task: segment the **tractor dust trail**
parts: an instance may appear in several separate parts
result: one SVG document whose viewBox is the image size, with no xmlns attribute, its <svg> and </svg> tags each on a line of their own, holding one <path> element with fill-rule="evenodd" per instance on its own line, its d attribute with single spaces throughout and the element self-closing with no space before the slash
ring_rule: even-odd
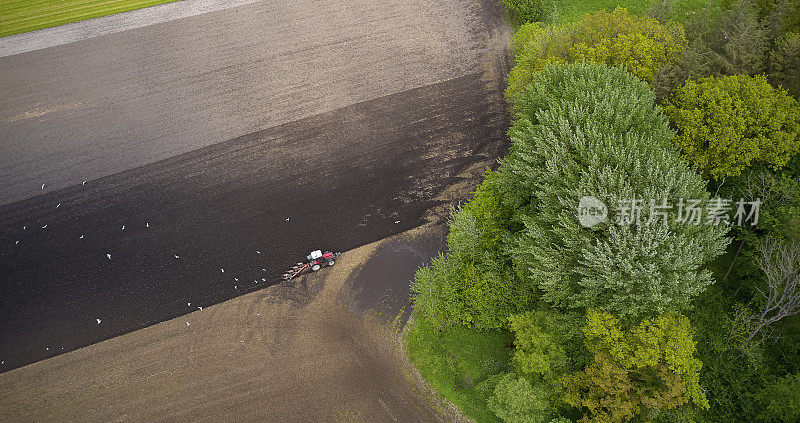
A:
<svg viewBox="0 0 800 423">
<path fill-rule="evenodd" d="M 302 11 L 280 2 L 262 2 L 0 59 L 0 88 L 9 94 L 0 100 L 0 158 L 0 270 L 0 372 L 8 370 L 197 310 L 278 282 L 281 273 L 314 249 L 348 250 L 420 225 L 429 209 L 442 205 L 439 194 L 462 181 L 462 170 L 492 164 L 505 148 L 506 110 L 502 98 L 507 43 L 502 9 L 494 0 L 394 1 L 380 4 L 309 2 Z M 7 119 L 32 110 L 47 111 L 16 120 Z"/>
</svg>

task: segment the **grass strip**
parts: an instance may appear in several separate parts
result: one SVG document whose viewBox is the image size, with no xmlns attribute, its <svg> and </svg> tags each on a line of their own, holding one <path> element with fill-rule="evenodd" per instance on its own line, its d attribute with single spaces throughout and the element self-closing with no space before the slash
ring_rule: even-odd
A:
<svg viewBox="0 0 800 423">
<path fill-rule="evenodd" d="M 6 36 L 61 25 L 68 23 L 99 17 L 171 2 L 176 0 L 33 0 L 0 0 L 0 36 Z"/>
</svg>

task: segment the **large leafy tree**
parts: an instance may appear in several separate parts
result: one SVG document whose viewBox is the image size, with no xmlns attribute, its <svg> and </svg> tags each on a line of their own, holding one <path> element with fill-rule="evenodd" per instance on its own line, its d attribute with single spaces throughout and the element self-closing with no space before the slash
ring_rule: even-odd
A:
<svg viewBox="0 0 800 423">
<path fill-rule="evenodd" d="M 749 166 L 759 163 L 776 170 L 787 164 L 793 155 L 800 151 L 800 105 L 785 91 L 773 88 L 764 76 L 733 75 L 733 76 L 704 78 L 697 81 L 690 80 L 676 90 L 666 103 L 665 110 L 679 131 L 675 141 L 686 159 L 710 178 L 718 179 L 738 175 Z"/>
<path fill-rule="evenodd" d="M 654 19 L 630 15 L 624 8 L 618 8 L 610 14 L 604 10 L 585 15 L 579 22 L 542 27 L 534 23 L 525 25 L 518 30 L 512 43 L 516 53 L 516 64 L 510 73 L 507 94 L 512 100 L 531 80 L 533 73 L 540 71 L 548 63 L 589 61 L 625 67 L 631 72 L 645 81 L 652 81 L 656 70 L 676 60 L 687 45 L 682 26 L 674 22 L 662 24 Z"/>
<path fill-rule="evenodd" d="M 646 412 L 673 409 L 691 404 L 703 408 L 708 408 L 708 402 L 699 385 L 699 377 L 702 364 L 695 356 L 695 343 L 692 338 L 689 320 L 681 316 L 667 314 L 649 318 L 627 330 L 623 329 L 618 320 L 612 314 L 589 309 L 587 317 L 587 323 L 583 330 L 586 337 L 586 345 L 593 355 L 593 362 L 582 371 L 564 376 L 565 398 L 566 402 L 585 411 L 584 422 L 625 422 Z"/>
<path fill-rule="evenodd" d="M 673 135 L 664 116 L 654 104 L 654 94 L 648 85 L 622 69 L 587 63 L 549 66 L 533 76 L 532 83 L 519 95 L 517 119 L 510 131 L 512 149 L 498 172 L 498 185 L 502 193 L 502 206 L 510 214 L 508 227 L 515 229 L 505 246 L 521 278 L 541 289 L 543 299 L 557 306 L 572 308 L 594 307 L 609 311 L 626 320 L 637 320 L 653 314 L 685 310 L 691 299 L 712 282 L 710 273 L 700 267 L 721 253 L 727 243 L 722 226 L 679 223 L 676 207 L 661 210 L 667 216 L 647 225 L 647 205 L 638 224 L 619 225 L 608 220 L 590 228 L 581 226 L 577 218 L 578 201 L 585 196 L 593 196 L 612 209 L 626 200 L 676 201 L 681 198 L 705 201 L 709 196 L 700 177 L 685 164 L 671 145 Z"/>
</svg>

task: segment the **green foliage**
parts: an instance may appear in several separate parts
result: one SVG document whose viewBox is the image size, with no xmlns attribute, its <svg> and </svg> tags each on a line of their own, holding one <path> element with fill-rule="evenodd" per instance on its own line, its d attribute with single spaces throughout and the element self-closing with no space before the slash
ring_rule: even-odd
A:
<svg viewBox="0 0 800 423">
<path fill-rule="evenodd" d="M 723 1 L 722 8 L 710 7 L 695 16 L 685 26 L 689 45 L 678 60 L 658 70 L 653 84 L 660 99 L 666 98 L 670 92 L 680 86 L 688 79 L 699 79 L 704 77 L 739 74 L 744 75 L 759 75 L 765 73 L 773 86 L 785 88 L 791 95 L 798 96 L 800 67 L 800 41 L 796 35 L 800 30 L 800 0 L 761 0 L 754 2 L 739 0 L 735 1 Z"/>
<path fill-rule="evenodd" d="M 704 365 L 700 383 L 707 392 L 710 408 L 703 413 L 708 422 L 756 422 L 758 417 L 764 405 L 758 400 L 757 395 L 764 385 L 764 371 L 753 358 L 739 354 L 727 354 L 723 357 L 715 356 L 703 357 Z"/>
<path fill-rule="evenodd" d="M 539 383 L 531 384 L 527 378 L 518 376 L 512 372 L 503 376 L 495 388 L 493 394 L 487 401 L 488 408 L 506 423 L 544 423 L 550 420 L 555 410 L 550 404 L 550 390 L 546 385 Z"/>
<path fill-rule="evenodd" d="M 411 290 L 414 296 L 417 309 L 428 316 L 439 330 L 457 324 L 470 325 L 480 329 L 504 327 L 506 317 L 518 310 L 518 303 L 529 295 L 523 292 L 514 282 L 513 275 L 504 272 L 500 264 L 493 268 L 486 257 L 480 265 L 461 262 L 449 256 L 440 255 L 429 264 L 418 270 L 411 285 Z"/>
<path fill-rule="evenodd" d="M 404 346 L 410 360 L 418 369 L 427 382 L 441 395 L 460 408 L 464 413 L 481 422 L 495 422 L 500 420 L 487 408 L 487 399 L 491 396 L 495 385 L 511 359 L 511 334 L 506 331 L 479 331 L 458 325 L 444 330 L 437 330 L 432 322 L 423 314 L 414 312 L 404 333 Z"/>
<path fill-rule="evenodd" d="M 795 32 L 782 35 L 777 41 L 774 48 L 769 53 L 768 66 L 769 72 L 768 76 L 769 80 L 773 85 L 784 89 L 796 98 L 800 95 L 800 33 Z"/>
<path fill-rule="evenodd" d="M 518 31 L 512 43 L 516 53 L 516 64 L 509 74 L 507 96 L 513 100 L 532 79 L 532 75 L 552 63 L 589 61 L 624 67 L 643 80 L 652 81 L 655 70 L 674 61 L 687 46 L 682 26 L 673 22 L 662 24 L 651 18 L 632 16 L 624 9 L 618 8 L 612 13 L 601 11 L 585 15 L 580 21 L 568 24 L 541 27 L 536 24 L 527 24 Z"/>
<path fill-rule="evenodd" d="M 581 328 L 583 318 L 581 313 L 564 313 L 546 307 L 540 309 L 510 316 L 509 325 L 514 334 L 515 352 L 512 361 L 517 371 L 513 374 L 507 375 L 502 385 L 498 385 L 490 402 L 490 408 L 505 421 L 530 421 L 545 422 L 556 412 L 569 406 L 562 401 L 562 388 L 560 378 L 567 371 L 581 370 L 589 360 L 588 352 L 583 344 L 584 338 Z"/>
<path fill-rule="evenodd" d="M 709 199 L 702 180 L 686 166 L 671 146 L 672 133 L 664 116 L 653 106 L 654 96 L 648 85 L 621 69 L 588 63 L 550 66 L 535 75 L 533 81 L 519 97 L 517 119 L 509 132 L 512 143 L 511 151 L 499 171 L 500 185 L 504 191 L 503 208 L 512 210 L 511 223 L 524 226 L 509 245 L 509 253 L 522 280 L 529 280 L 543 292 L 543 299 L 557 306 L 571 308 L 595 307 L 607 310 L 627 320 L 686 308 L 691 299 L 711 283 L 710 272 L 700 269 L 701 265 L 721 253 L 726 245 L 723 228 L 710 225 L 684 225 L 673 215 L 657 224 L 619 225 L 606 222 L 590 228 L 581 227 L 576 217 L 578 202 L 582 196 L 594 196 L 613 209 L 623 199 L 671 199 L 682 198 Z"/>
<path fill-rule="evenodd" d="M 748 333 L 748 327 L 742 325 L 742 318 L 737 319 L 737 314 L 751 309 L 745 306 L 755 296 L 761 296 L 753 287 L 762 282 L 748 272 L 738 269 L 751 267 L 748 262 L 756 259 L 744 257 L 749 245 L 745 244 L 728 279 L 723 280 L 738 247 L 738 241 L 719 262 L 714 264 L 715 273 L 720 281 L 694 301 L 695 308 L 690 316 L 696 335 L 698 356 L 703 363 L 700 382 L 709 400 L 710 408 L 702 413 L 702 422 L 752 422 L 763 420 L 762 412 L 767 405 L 760 393 L 770 380 L 782 375 L 800 372 L 800 316 L 794 316 L 785 321 L 777 322 L 775 334 L 783 335 L 777 340 L 742 351 L 737 347 Z M 728 178 L 736 189 L 731 192 L 738 192 L 737 180 L 746 178 Z M 746 231 L 749 240 L 756 236 L 754 232 Z M 770 207 L 763 207 L 761 213 L 770 213 Z M 768 179 L 766 184 L 754 184 L 769 187 L 770 183 Z M 761 178 L 751 178 L 751 183 Z M 767 201 L 764 206 L 775 202 Z M 757 236 L 752 242 L 758 242 Z"/>
<path fill-rule="evenodd" d="M 471 201 L 463 206 L 463 212 L 456 215 L 451 220 L 451 229 L 448 235 L 448 245 L 451 253 L 463 260 L 476 261 L 483 255 L 499 253 L 503 238 L 510 234 L 505 225 L 509 220 L 510 213 L 502 208 L 502 193 L 498 185 L 497 172 L 487 171 L 483 181 L 476 190 Z M 459 219 L 464 219 L 465 230 L 453 229 L 454 225 L 462 223 Z"/>
<path fill-rule="evenodd" d="M 554 8 L 555 6 L 551 0 L 500 0 L 511 15 L 513 22 L 519 25 L 532 22 L 539 22 L 552 20 L 554 16 Z"/>
<path fill-rule="evenodd" d="M 418 310 L 428 316 L 440 328 L 458 324 L 465 324 L 480 329 L 493 329 L 503 327 L 508 316 L 519 311 L 529 309 L 535 300 L 535 292 L 532 286 L 517 283 L 510 260 L 502 254 L 501 244 L 509 232 L 503 223 L 508 221 L 508 213 L 501 208 L 497 177 L 493 172 L 487 172 L 486 178 L 476 192 L 473 199 L 461 209 L 451 209 L 450 230 L 448 237 L 448 253 L 433 260 L 431 264 L 418 270 L 411 288 Z"/>
<path fill-rule="evenodd" d="M 727 11 L 716 25 L 721 34 L 709 40 L 713 62 L 719 73 L 729 75 L 738 74 L 753 75 L 763 73 L 766 65 L 765 60 L 765 53 L 768 47 L 768 33 L 764 25 L 759 20 L 756 12 L 749 2 L 744 0 L 739 0 L 734 7 Z"/>
<path fill-rule="evenodd" d="M 565 0 L 553 0 L 555 14 L 558 22 L 563 23 L 579 21 L 583 15 L 601 10 L 612 12 L 618 7 L 626 8 L 631 14 L 647 14 L 661 21 L 671 19 L 682 23 L 687 21 L 709 5 L 716 8 L 722 0 L 667 0 L 666 3 L 670 3 L 666 10 L 656 16 L 651 15 L 649 11 L 653 3 L 662 3 L 664 0 L 585 0 L 581 1 Z"/>
<path fill-rule="evenodd" d="M 176 0 L 117 0 L 113 1 L 95 0 L 43 0 L 7 1 L 0 1 L 0 37 L 61 25 L 68 23 L 124 12 L 170 2 Z"/>
<path fill-rule="evenodd" d="M 708 408 L 708 402 L 699 385 L 701 363 L 695 356 L 695 343 L 692 337 L 689 321 L 685 317 L 665 314 L 648 319 L 628 330 L 621 329 L 617 319 L 608 313 L 589 309 L 584 330 L 587 348 L 593 353 L 594 361 L 583 371 L 570 374 L 564 377 L 565 399 L 568 404 L 588 410 L 583 420 L 594 422 L 625 422 L 645 412 L 674 409 L 690 402 L 699 407 Z"/>
<path fill-rule="evenodd" d="M 764 420 L 777 422 L 796 421 L 800 421 L 800 374 L 791 374 L 784 377 L 780 378 L 769 384 L 761 391 L 760 396 L 761 400 L 766 406 L 761 416 Z"/>
<path fill-rule="evenodd" d="M 768 236 L 783 239 L 789 242 L 800 242 L 800 154 L 796 154 L 787 166 L 776 172 L 757 164 L 746 170 L 739 176 L 726 178 L 719 191 L 720 195 L 726 198 L 743 199 L 750 201 L 757 199 L 762 201 L 757 225 L 733 226 L 732 231 L 735 249 L 725 261 L 725 268 L 720 271 L 722 275 L 727 277 L 723 287 L 728 290 L 730 295 L 736 294 L 736 300 L 758 307 L 761 296 L 757 289 L 763 289 L 763 273 L 759 267 L 757 248 L 763 238 Z M 735 306 L 730 305 L 728 310 L 719 310 L 719 319 L 725 319 L 724 315 Z"/>
<path fill-rule="evenodd" d="M 674 93 L 665 107 L 665 111 L 680 131 L 675 141 L 687 160 L 711 178 L 720 178 L 738 175 L 751 164 L 762 163 L 773 169 L 778 169 L 787 164 L 792 155 L 800 151 L 800 105 L 784 91 L 774 89 L 763 76 L 734 75 L 720 78 L 705 78 L 698 81 L 688 81 Z"/>
<path fill-rule="evenodd" d="M 509 317 L 510 327 L 515 336 L 514 344 L 516 348 L 513 359 L 514 363 L 519 371 L 524 374 L 532 374 L 542 378 L 548 384 L 555 385 L 558 377 L 565 372 L 582 369 L 590 361 L 583 343 L 583 334 L 580 329 L 583 320 L 581 315 L 574 313 L 564 313 L 548 308 L 544 308 L 539 310 L 526 312 Z"/>
</svg>

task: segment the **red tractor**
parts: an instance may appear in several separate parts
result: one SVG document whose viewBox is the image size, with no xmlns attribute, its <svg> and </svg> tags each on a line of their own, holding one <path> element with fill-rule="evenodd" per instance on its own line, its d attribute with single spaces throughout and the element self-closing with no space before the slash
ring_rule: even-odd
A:
<svg viewBox="0 0 800 423">
<path fill-rule="evenodd" d="M 307 271 L 317 271 L 326 266 L 332 266 L 335 264 L 335 260 L 340 256 L 341 252 L 336 252 L 336 253 L 329 251 L 322 252 L 321 250 L 314 250 L 307 256 L 307 260 L 305 263 L 299 262 L 292 267 L 289 271 L 285 272 L 282 276 L 283 280 L 289 280 Z"/>
</svg>

